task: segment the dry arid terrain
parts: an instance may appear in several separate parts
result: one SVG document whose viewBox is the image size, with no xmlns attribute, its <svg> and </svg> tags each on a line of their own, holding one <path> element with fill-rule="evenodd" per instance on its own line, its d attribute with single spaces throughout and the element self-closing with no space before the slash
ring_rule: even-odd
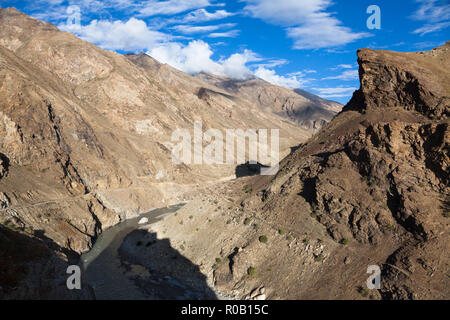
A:
<svg viewBox="0 0 450 320">
<path fill-rule="evenodd" d="M 142 54 L 123 55 L 101 49 L 49 24 L 29 17 L 13 8 L 0 10 L 0 299 L 90 299 L 96 296 L 89 284 L 77 291 L 66 290 L 66 265 L 78 263 L 80 254 L 89 250 L 102 232 L 124 220 L 160 207 L 186 202 L 184 207 L 160 221 L 130 233 L 119 250 L 123 264 L 140 271 L 127 273 L 149 290 L 155 286 L 145 279 L 142 270 L 164 270 L 164 275 L 200 290 L 208 290 L 209 297 L 238 299 L 450 299 L 449 234 L 450 196 L 449 183 L 450 43 L 428 52 L 402 53 L 364 49 L 357 51 L 361 86 L 345 107 L 304 92 L 277 87 L 258 79 L 236 81 L 205 74 L 191 76 Z M 201 121 L 204 129 L 279 129 L 282 160 L 277 175 L 239 177 L 237 165 L 177 165 L 172 162 L 172 133 L 179 128 L 193 130 L 194 121 Z M 365 286 L 368 265 L 378 265 L 382 271 L 381 289 L 368 291 Z"/>
<path fill-rule="evenodd" d="M 246 80 L 236 80 L 203 73 L 198 73 L 196 77 L 203 80 L 232 94 L 251 101 L 255 101 L 261 110 L 282 116 L 295 122 L 304 128 L 309 129 L 320 129 L 327 123 L 342 109 L 342 105 L 336 102 L 326 100 L 299 89 L 290 89 L 273 85 L 263 80 L 255 78 Z"/>
<path fill-rule="evenodd" d="M 429 52 L 401 53 L 363 49 L 358 52 L 361 86 L 344 110 L 315 136 L 282 161 L 280 170 L 275 177 L 252 177 L 230 182 L 205 191 L 172 216 L 150 228 L 151 232 L 171 240 L 171 245 L 200 267 L 218 292 L 240 299 L 450 299 L 449 262 L 449 213 L 450 209 L 449 170 L 450 134 L 449 130 L 450 74 L 447 66 L 450 58 L 450 43 Z M 369 265 L 378 265 L 382 271 L 380 291 L 366 289 L 367 269 Z M 141 256 L 143 265 L 152 258 L 152 250 L 139 249 L 136 256 Z"/>
<path fill-rule="evenodd" d="M 287 155 L 293 147 L 310 138 L 314 130 L 300 127 L 294 122 L 269 112 L 262 112 L 257 102 L 244 99 L 156 61 L 146 55 L 122 55 L 101 49 L 67 32 L 61 32 L 53 25 L 29 17 L 13 8 L 0 9 L 0 214 L 1 230 L 18 231 L 35 240 L 44 241 L 62 260 L 90 249 L 93 242 L 101 231 L 125 219 L 156 208 L 183 201 L 182 193 L 203 185 L 236 177 L 236 165 L 195 165 L 173 164 L 171 152 L 173 144 L 171 135 L 177 128 L 193 131 L 194 121 L 202 121 L 203 129 L 251 129 L 267 128 L 280 130 L 280 154 Z M 10 291 L 23 276 L 3 263 L 1 277 L 7 281 L 1 285 L 4 291 Z M 12 296 L 46 296 L 42 293 L 28 292 L 40 289 L 17 290 Z M 1 255 L 12 264 L 20 261 L 3 250 Z M 2 245 L 15 243 L 5 235 Z"/>
</svg>

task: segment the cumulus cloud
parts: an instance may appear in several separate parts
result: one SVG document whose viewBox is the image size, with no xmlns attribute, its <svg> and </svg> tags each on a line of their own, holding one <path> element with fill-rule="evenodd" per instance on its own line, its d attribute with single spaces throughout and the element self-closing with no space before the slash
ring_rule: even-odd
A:
<svg viewBox="0 0 450 320">
<path fill-rule="evenodd" d="M 179 43 L 170 43 L 151 49 L 148 54 L 162 63 L 168 64 L 182 71 L 192 74 L 203 72 L 209 73 L 221 76 L 226 76 L 235 79 L 248 79 L 252 74 L 246 63 L 259 60 L 256 54 L 249 50 L 245 50 L 241 53 L 237 53 L 232 55 L 226 59 L 215 61 L 211 58 L 213 53 L 208 43 L 201 40 L 194 40 L 187 45 L 183 45 Z"/>
<path fill-rule="evenodd" d="M 425 25 L 413 31 L 414 34 L 419 34 L 422 36 L 431 33 L 440 31 L 446 29 L 450 26 L 450 3 L 446 0 L 416 0 L 420 5 L 418 9 L 412 16 L 414 20 L 427 22 Z"/>
<path fill-rule="evenodd" d="M 150 29 L 144 21 L 134 18 L 130 18 L 126 23 L 118 20 L 113 22 L 105 20 L 92 20 L 88 25 L 82 26 L 74 24 L 62 24 L 58 25 L 59 29 L 75 33 L 83 39 L 89 42 L 95 43 L 104 49 L 134 51 L 139 51 L 154 47 L 165 41 L 168 41 L 171 37 L 163 33 L 156 31 Z"/>
<path fill-rule="evenodd" d="M 302 73 L 291 74 L 286 77 L 286 76 L 277 75 L 275 71 L 271 69 L 268 69 L 262 66 L 260 66 L 255 70 L 254 75 L 259 78 L 276 85 L 291 88 L 298 88 L 306 82 L 306 80 L 301 79 Z"/>
<path fill-rule="evenodd" d="M 200 40 L 190 41 L 189 45 L 185 46 L 179 43 L 170 43 L 159 46 L 148 51 L 147 54 L 158 60 L 159 62 L 168 64 L 182 71 L 192 74 L 203 72 L 216 74 L 220 68 L 220 64 L 212 60 L 211 57 L 213 53 L 208 44 Z"/>
<path fill-rule="evenodd" d="M 244 0 L 247 4 L 244 9 L 248 14 L 256 18 L 259 18 L 274 24 L 287 26 L 291 26 L 299 24 L 299 21 L 316 17 L 323 15 L 322 12 L 330 5 L 331 1 L 327 0 L 306 0 L 302 1 L 294 0 L 280 0 L 276 1 L 270 0 Z"/>
<path fill-rule="evenodd" d="M 236 79 L 246 79 L 252 76 L 252 72 L 250 70 L 246 65 L 249 62 L 259 61 L 260 59 L 255 53 L 250 50 L 245 50 L 242 54 L 237 53 L 232 55 L 227 59 L 222 62 L 223 70 L 223 74 L 231 78 Z"/>
<path fill-rule="evenodd" d="M 298 88 L 306 82 L 301 72 L 290 74 L 286 76 L 278 75 L 275 70 L 266 68 L 267 65 L 275 66 L 284 63 L 288 63 L 284 60 L 271 60 L 266 64 L 262 63 L 251 66 L 248 64 L 259 62 L 263 59 L 250 50 L 245 50 L 241 53 L 237 53 L 230 55 L 227 59 L 212 60 L 213 52 L 208 43 L 201 40 L 194 40 L 187 45 L 183 45 L 179 43 L 169 43 L 150 50 L 147 54 L 158 60 L 159 62 L 168 64 L 182 71 L 192 74 L 203 72 L 239 80 L 245 80 L 255 76 L 276 85 L 293 88 Z"/>
<path fill-rule="evenodd" d="M 364 33 L 354 33 L 350 28 L 343 26 L 341 22 L 325 9 L 332 5 L 332 0 L 306 0 L 302 1 L 294 0 L 244 0 L 247 4 L 243 10 L 252 17 L 259 18 L 271 23 L 287 27 L 287 35 L 294 40 L 294 49 L 318 49 L 343 45 L 371 35 Z"/>
<path fill-rule="evenodd" d="M 316 49 L 339 46 L 347 44 L 368 36 L 368 33 L 355 33 L 351 31 L 351 29 L 340 25 L 340 21 L 335 18 L 329 16 L 327 17 L 324 16 L 310 21 L 300 26 L 296 27 L 288 28 L 287 31 L 288 36 L 294 40 L 294 49 Z"/>
</svg>

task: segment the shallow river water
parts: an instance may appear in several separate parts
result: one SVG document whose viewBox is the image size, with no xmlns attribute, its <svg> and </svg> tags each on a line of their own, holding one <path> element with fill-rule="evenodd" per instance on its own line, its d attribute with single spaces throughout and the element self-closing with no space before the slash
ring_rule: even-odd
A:
<svg viewBox="0 0 450 320">
<path fill-rule="evenodd" d="M 96 241 L 92 249 L 81 256 L 82 274 L 83 280 L 93 288 L 97 299 L 104 300 L 114 299 L 125 300 L 131 299 L 135 300 L 150 299 L 145 293 L 137 287 L 134 281 L 126 277 L 121 262 L 118 251 L 126 236 L 141 226 L 138 223 L 141 218 L 148 218 L 146 225 L 154 223 L 171 214 L 180 209 L 183 205 L 177 205 L 172 207 L 156 209 L 144 214 L 142 214 L 138 217 L 126 220 L 102 232 Z"/>
</svg>

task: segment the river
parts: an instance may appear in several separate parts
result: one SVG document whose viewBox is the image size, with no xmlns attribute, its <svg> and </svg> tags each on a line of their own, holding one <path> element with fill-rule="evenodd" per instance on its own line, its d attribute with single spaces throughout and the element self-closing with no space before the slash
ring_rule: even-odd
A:
<svg viewBox="0 0 450 320">
<path fill-rule="evenodd" d="M 126 276 L 124 270 L 118 251 L 126 236 L 141 226 L 138 222 L 143 218 L 149 219 L 146 225 L 154 223 L 175 212 L 180 209 L 183 205 L 170 206 L 172 207 L 156 209 L 135 218 L 129 219 L 103 231 L 96 240 L 92 249 L 81 256 L 82 273 L 84 282 L 90 285 L 93 289 L 97 300 L 134 300 L 153 299 L 148 295 L 136 285 L 136 282 Z M 182 286 L 179 291 L 183 291 Z"/>
</svg>

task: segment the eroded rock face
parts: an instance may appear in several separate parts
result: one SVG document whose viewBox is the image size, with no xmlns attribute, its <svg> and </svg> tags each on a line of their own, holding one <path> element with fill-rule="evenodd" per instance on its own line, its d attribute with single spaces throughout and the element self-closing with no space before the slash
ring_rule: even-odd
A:
<svg viewBox="0 0 450 320">
<path fill-rule="evenodd" d="M 385 51 L 376 51 L 368 49 L 362 49 L 358 51 L 358 58 L 361 88 L 354 96 L 351 102 L 347 105 L 345 109 L 364 109 L 401 106 L 407 110 L 414 110 L 433 119 L 446 119 L 449 115 L 450 96 L 448 96 L 450 79 L 448 73 L 443 70 L 450 54 L 449 42 L 443 46 L 428 52 L 406 53 L 396 53 Z"/>
<path fill-rule="evenodd" d="M 449 292 L 441 283 L 449 284 L 444 265 L 450 261 L 448 256 L 442 256 L 449 240 L 449 217 L 450 135 L 448 115 L 450 109 L 449 100 L 450 71 L 448 67 L 450 60 L 450 43 L 429 52 L 401 53 L 363 49 L 358 52 L 360 68 L 361 86 L 344 110 L 316 136 L 284 160 L 277 176 L 252 197 L 243 202 L 244 207 L 275 216 L 280 220 L 296 221 L 296 210 L 301 202 L 297 197 L 309 203 L 312 217 L 325 227 L 330 237 L 339 243 L 346 245 L 353 242 L 371 248 L 375 252 L 386 252 L 378 257 L 384 275 L 381 293 L 385 299 L 406 299 L 449 298 Z M 387 245 L 391 239 L 397 241 L 397 245 Z M 439 277 L 440 281 L 430 280 L 431 275 Z M 444 262 L 436 260 L 439 255 Z"/>
</svg>

